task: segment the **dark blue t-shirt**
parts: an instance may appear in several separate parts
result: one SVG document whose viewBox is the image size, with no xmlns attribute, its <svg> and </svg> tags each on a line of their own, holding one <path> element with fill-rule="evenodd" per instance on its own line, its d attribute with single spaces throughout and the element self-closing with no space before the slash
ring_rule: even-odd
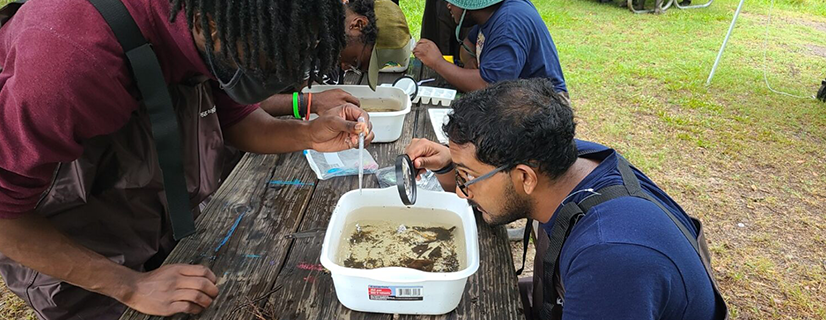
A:
<svg viewBox="0 0 826 320">
<path fill-rule="evenodd" d="M 710 320 L 715 315 L 715 299 L 711 282 L 697 253 L 672 220 L 654 203 L 637 197 L 621 197 L 595 206 L 575 225 L 563 246 L 559 263 L 560 277 L 565 289 L 563 319 L 627 319 L 631 320 L 662 319 Z M 566 201 L 581 201 L 602 188 L 623 183 L 617 165 L 617 153 L 612 151 L 610 155 L 603 159 L 600 165 L 577 186 Z M 696 229 L 682 208 L 642 173 L 634 169 L 644 191 L 660 201 L 696 237 Z M 581 157 L 589 157 L 583 154 L 608 150 L 608 148 L 592 142 L 576 141 Z M 556 212 L 549 222 L 541 226 L 550 235 Z"/>
<path fill-rule="evenodd" d="M 556 48 L 548 29 L 534 5 L 529 0 L 505 0 L 485 24 L 473 27 L 468 36 L 471 43 L 475 43 L 479 68 L 482 78 L 490 84 L 505 80 L 536 78 L 547 78 L 552 81 L 557 92 L 568 92 L 559 60 Z"/>
</svg>

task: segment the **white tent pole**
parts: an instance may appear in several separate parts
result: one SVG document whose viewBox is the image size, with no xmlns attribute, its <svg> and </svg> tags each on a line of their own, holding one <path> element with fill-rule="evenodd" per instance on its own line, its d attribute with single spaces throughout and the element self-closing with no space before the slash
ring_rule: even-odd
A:
<svg viewBox="0 0 826 320">
<path fill-rule="evenodd" d="M 742 5 L 743 7 L 744 0 L 740 0 L 740 1 L 729 28 L 726 36 L 719 51 L 713 66 L 706 83 L 706 86 L 710 85 L 710 84 L 715 73 L 722 56 L 737 20 L 741 11 Z"/>
</svg>

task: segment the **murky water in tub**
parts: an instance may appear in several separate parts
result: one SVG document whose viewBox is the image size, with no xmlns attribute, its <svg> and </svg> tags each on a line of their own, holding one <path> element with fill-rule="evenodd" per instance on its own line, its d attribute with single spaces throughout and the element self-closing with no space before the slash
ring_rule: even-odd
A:
<svg viewBox="0 0 826 320">
<path fill-rule="evenodd" d="M 343 233 L 339 247 L 338 264 L 351 268 L 368 269 L 387 267 L 405 267 L 430 272 L 454 272 L 463 269 L 465 254 L 463 232 L 454 224 L 437 223 L 418 219 L 381 220 L 377 219 L 357 219 L 353 221 L 349 221 Z M 407 208 L 363 208 L 358 210 L 363 214 L 370 211 L 382 212 L 381 217 L 393 217 L 396 210 L 418 210 Z M 424 209 L 417 209 L 440 215 L 456 215 L 448 211 Z"/>
<path fill-rule="evenodd" d="M 397 100 L 391 99 L 360 99 L 360 107 L 364 110 L 368 112 L 392 112 L 399 111 L 403 109 L 401 102 Z"/>
</svg>

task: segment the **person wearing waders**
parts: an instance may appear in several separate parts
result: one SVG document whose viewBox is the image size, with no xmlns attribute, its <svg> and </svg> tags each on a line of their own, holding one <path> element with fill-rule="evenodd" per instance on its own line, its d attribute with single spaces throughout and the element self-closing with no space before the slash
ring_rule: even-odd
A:
<svg viewBox="0 0 826 320">
<path fill-rule="evenodd" d="M 445 0 L 425 0 L 424 8 L 421 20 L 421 28 L 420 39 L 427 39 L 433 42 L 439 49 L 442 55 L 453 56 L 456 62 L 461 62 L 462 50 L 460 43 L 456 41 L 455 31 L 457 24 L 446 5 Z M 475 24 L 468 18 L 460 28 L 460 36 L 463 40 L 471 28 Z"/>
<path fill-rule="evenodd" d="M 714 279 L 701 224 L 690 216 L 670 197 L 644 174 L 632 166 L 619 152 L 599 144 L 575 139 L 574 113 L 550 79 L 538 79 L 505 81 L 466 95 L 454 102 L 453 111 L 444 129 L 449 139 L 449 147 L 425 140 L 414 140 L 405 151 L 420 172 L 428 169 L 435 172 L 445 190 L 452 190 L 479 210 L 486 223 L 499 226 L 525 217 L 539 221 L 534 276 L 520 281 L 526 319 L 558 320 L 603 319 L 652 320 L 708 320 L 725 319 L 727 310 Z M 532 222 L 528 220 L 523 246 L 529 245 Z"/>
<path fill-rule="evenodd" d="M 8 287 L 30 305 L 40 319 L 117 319 L 127 306 L 148 315 L 198 314 L 210 305 L 219 293 L 215 275 L 203 265 L 160 265 L 181 238 L 193 234 L 199 205 L 219 187 L 225 143 L 246 152 L 283 153 L 309 149 L 334 152 L 355 146 L 359 133 L 370 129 L 355 120 L 369 115 L 351 104 L 329 109 L 314 121 L 277 120 L 259 108 L 257 103 L 304 80 L 305 69 L 325 73 L 337 66 L 340 49 L 344 46 L 343 9 L 340 0 L 257 0 L 32 0 L 3 8 L 0 19 L 0 215 L 0 273 Z M 297 106 L 298 112 L 306 112 L 306 106 Z"/>
</svg>

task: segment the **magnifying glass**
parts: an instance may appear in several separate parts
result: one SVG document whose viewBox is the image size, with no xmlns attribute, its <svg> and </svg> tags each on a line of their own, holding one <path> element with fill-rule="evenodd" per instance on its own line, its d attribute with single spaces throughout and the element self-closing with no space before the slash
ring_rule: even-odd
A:
<svg viewBox="0 0 826 320">
<path fill-rule="evenodd" d="M 396 182 L 400 197 L 403 203 L 408 206 L 414 205 L 417 197 L 415 168 L 410 158 L 405 153 L 397 157 L 395 165 Z"/>
<path fill-rule="evenodd" d="M 403 76 L 395 81 L 392 86 L 400 89 L 410 96 L 411 100 L 415 99 L 418 93 L 419 88 L 419 84 L 413 78 L 409 76 Z"/>
</svg>

